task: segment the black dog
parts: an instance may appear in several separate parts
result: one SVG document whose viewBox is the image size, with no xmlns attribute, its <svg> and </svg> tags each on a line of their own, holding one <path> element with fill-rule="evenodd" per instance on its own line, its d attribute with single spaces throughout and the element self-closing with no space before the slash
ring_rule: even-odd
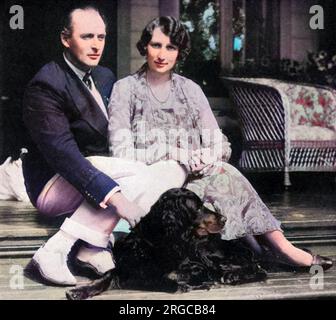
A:
<svg viewBox="0 0 336 320">
<path fill-rule="evenodd" d="M 266 273 L 254 259 L 253 253 L 239 240 L 229 241 L 220 240 L 220 231 L 224 225 L 219 215 L 207 209 L 196 194 L 186 189 L 171 189 L 163 194 L 160 198 L 152 207 L 149 213 L 134 227 L 126 238 L 116 241 L 113 251 L 116 262 L 116 268 L 106 274 L 100 279 L 94 281 L 90 284 L 67 291 L 66 295 L 68 299 L 84 299 L 98 294 L 108 289 L 134 289 L 173 292 L 184 292 L 193 289 L 207 289 L 222 284 L 236 284 L 262 280 L 266 278 Z"/>
</svg>

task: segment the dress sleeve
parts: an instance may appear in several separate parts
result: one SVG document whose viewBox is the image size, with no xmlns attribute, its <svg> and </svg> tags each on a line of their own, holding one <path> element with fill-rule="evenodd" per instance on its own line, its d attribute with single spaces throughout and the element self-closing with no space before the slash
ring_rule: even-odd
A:
<svg viewBox="0 0 336 320">
<path fill-rule="evenodd" d="M 193 91 L 195 95 L 195 99 L 199 114 L 200 122 L 199 126 L 201 134 L 202 158 L 203 162 L 207 163 L 211 163 L 215 161 L 223 161 L 227 162 L 231 155 L 231 145 L 228 141 L 227 137 L 223 134 L 221 129 L 219 127 L 216 119 L 214 115 L 207 99 L 201 88 L 198 85 L 194 84 L 196 87 Z"/>
<path fill-rule="evenodd" d="M 134 124 L 138 130 L 132 130 L 132 123 L 134 114 L 131 96 L 132 92 L 130 78 L 126 78 L 119 81 L 115 84 L 112 92 L 108 109 L 109 111 L 109 122 L 108 129 L 109 147 L 110 155 L 114 157 L 123 158 L 139 161 L 150 164 L 167 158 L 167 147 L 165 144 L 159 143 L 151 145 L 137 145 L 136 140 L 134 135 L 137 133 L 140 135 L 145 132 L 141 132 L 142 124 L 146 126 L 144 121 L 141 125 L 140 120 L 139 120 Z"/>
<path fill-rule="evenodd" d="M 130 159 L 135 159 L 135 154 L 134 139 L 131 128 L 131 90 L 129 81 L 126 77 L 125 79 L 118 81 L 114 86 L 112 91 L 108 108 L 109 118 L 108 130 L 109 148 L 110 155 L 114 157 Z"/>
</svg>

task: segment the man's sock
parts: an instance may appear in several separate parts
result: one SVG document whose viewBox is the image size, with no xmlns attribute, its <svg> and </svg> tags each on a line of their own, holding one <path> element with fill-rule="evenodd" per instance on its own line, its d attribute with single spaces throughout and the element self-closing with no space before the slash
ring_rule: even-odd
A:
<svg viewBox="0 0 336 320">
<path fill-rule="evenodd" d="M 56 234 L 49 239 L 44 246 L 45 248 L 49 250 L 58 252 L 69 253 L 71 249 L 74 244 L 78 239 L 67 233 L 62 230 L 59 230 Z"/>
<path fill-rule="evenodd" d="M 103 274 L 108 271 L 116 267 L 112 257 L 112 253 L 108 250 L 105 248 L 98 247 L 87 244 L 86 244 L 82 246 L 81 247 L 77 255 L 78 260 L 91 264 L 100 274 Z"/>
<path fill-rule="evenodd" d="M 90 228 L 85 225 L 74 220 L 70 218 L 66 218 L 64 222 L 60 228 L 63 231 L 68 235 L 70 235 L 74 238 L 76 239 L 80 239 L 95 246 L 105 248 L 107 247 L 109 240 L 109 235 L 100 232 Z"/>
</svg>

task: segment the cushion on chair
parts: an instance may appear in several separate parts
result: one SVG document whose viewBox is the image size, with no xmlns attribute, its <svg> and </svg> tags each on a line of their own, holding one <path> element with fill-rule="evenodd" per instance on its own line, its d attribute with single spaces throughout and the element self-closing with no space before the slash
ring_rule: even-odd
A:
<svg viewBox="0 0 336 320">
<path fill-rule="evenodd" d="M 325 141 L 336 140 L 336 131 L 327 128 L 316 126 L 299 125 L 295 125 L 290 127 L 289 133 L 289 137 L 291 141 Z"/>
<path fill-rule="evenodd" d="M 334 133 L 324 130 L 320 130 L 321 127 L 336 131 L 336 90 L 330 87 L 287 82 L 275 79 L 257 78 L 239 78 L 237 80 L 269 86 L 275 88 L 284 95 L 288 99 L 290 114 L 290 118 L 292 126 L 303 125 L 307 125 L 311 128 L 314 127 L 314 135 L 322 138 L 318 138 L 318 140 L 328 140 L 326 137 L 330 135 L 331 139 L 335 139 Z M 294 135 L 299 134 L 301 137 L 301 133 L 294 133 L 293 139 L 297 140 Z M 300 131 L 300 129 L 294 131 Z"/>
</svg>

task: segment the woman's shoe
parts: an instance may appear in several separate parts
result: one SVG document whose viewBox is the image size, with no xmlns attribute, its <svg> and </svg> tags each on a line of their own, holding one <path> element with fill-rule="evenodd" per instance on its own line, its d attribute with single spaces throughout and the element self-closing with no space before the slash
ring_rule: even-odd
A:
<svg viewBox="0 0 336 320">
<path fill-rule="evenodd" d="M 312 264 L 309 266 L 296 266 L 280 261 L 279 262 L 280 267 L 286 271 L 292 272 L 309 273 L 312 267 L 315 266 L 320 266 L 325 271 L 329 269 L 333 266 L 333 262 L 330 258 L 318 255 L 312 255 L 313 259 Z"/>
<path fill-rule="evenodd" d="M 324 271 L 329 269 L 333 266 L 333 262 L 330 258 L 318 255 L 313 255 L 313 259 L 312 266 L 317 265 L 322 267 Z"/>
</svg>

